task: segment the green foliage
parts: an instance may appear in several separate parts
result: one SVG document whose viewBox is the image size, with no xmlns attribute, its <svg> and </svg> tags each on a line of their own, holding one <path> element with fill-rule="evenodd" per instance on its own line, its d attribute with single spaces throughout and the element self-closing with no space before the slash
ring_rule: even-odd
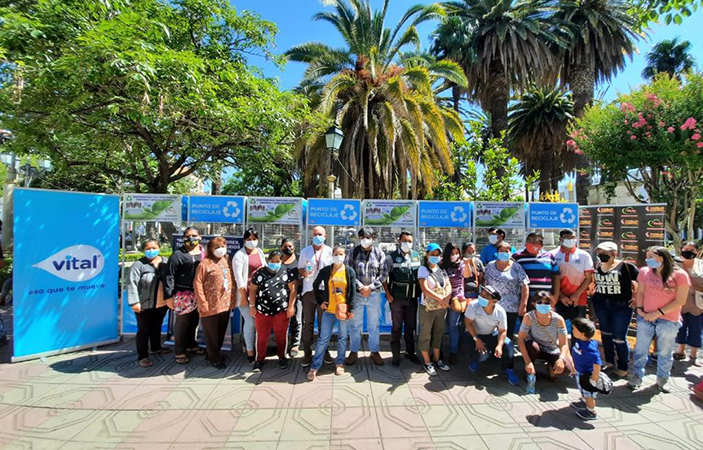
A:
<svg viewBox="0 0 703 450">
<path fill-rule="evenodd" d="M 378 219 L 366 219 L 365 223 L 369 225 L 392 225 L 405 214 L 411 208 L 408 206 L 397 206 L 391 209 L 390 213 L 384 213 L 382 218 Z"/>
<path fill-rule="evenodd" d="M 631 13 L 635 16 L 639 18 L 640 25 L 643 27 L 652 22 L 662 22 L 668 25 L 672 23 L 679 25 L 683 22 L 683 19 L 691 16 L 703 3 L 701 0 L 629 0 L 631 7 Z"/>
<path fill-rule="evenodd" d="M 225 195 L 263 196 L 276 197 L 299 197 L 303 196 L 300 185 L 299 176 L 296 171 L 295 162 L 291 155 L 286 151 L 279 151 L 275 152 L 258 152 L 251 155 L 247 165 L 236 170 L 231 176 L 226 179 L 221 191 Z M 321 133 L 325 130 L 317 130 Z"/>
<path fill-rule="evenodd" d="M 652 80 L 657 73 L 668 73 L 670 77 L 674 77 L 680 79 L 682 74 L 692 69 L 696 63 L 691 53 L 691 43 L 688 41 L 679 41 L 677 37 L 673 39 L 661 41 L 654 45 L 652 49 L 646 54 L 647 62 L 647 66 L 643 69 L 642 76 L 646 79 Z"/>
<path fill-rule="evenodd" d="M 116 0 L 108 2 L 88 2 L 77 0 L 49 0 L 11 5 L 1 8 L 0 44 L 6 61 L 0 68 L 0 97 L 1 125 L 14 133 L 7 150 L 50 157 L 57 173 L 85 170 L 100 177 L 111 177 L 109 184 L 136 191 L 167 192 L 169 185 L 195 173 L 205 179 L 225 166 L 246 167 L 252 154 L 286 151 L 303 131 L 300 125 L 310 118 L 306 98 L 280 90 L 276 82 L 262 77 L 257 69 L 248 65 L 247 59 L 251 54 L 279 60 L 271 51 L 276 26 L 247 11 L 237 13 L 226 0 Z"/>
</svg>

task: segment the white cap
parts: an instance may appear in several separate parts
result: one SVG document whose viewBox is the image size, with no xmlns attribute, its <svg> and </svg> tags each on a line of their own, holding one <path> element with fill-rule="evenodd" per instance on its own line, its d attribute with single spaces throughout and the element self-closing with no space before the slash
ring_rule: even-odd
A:
<svg viewBox="0 0 703 450">
<path fill-rule="evenodd" d="M 599 244 L 596 248 L 596 250 L 600 250 L 610 252 L 616 252 L 617 254 L 618 248 L 618 247 L 616 243 L 611 241 L 607 241 Z"/>
</svg>

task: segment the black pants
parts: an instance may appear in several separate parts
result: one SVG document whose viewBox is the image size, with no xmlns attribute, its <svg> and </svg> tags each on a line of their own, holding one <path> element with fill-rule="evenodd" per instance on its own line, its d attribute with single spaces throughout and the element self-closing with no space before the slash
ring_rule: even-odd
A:
<svg viewBox="0 0 703 450">
<path fill-rule="evenodd" d="M 417 319 L 418 303 L 417 299 L 403 299 L 395 298 L 390 305 L 392 320 L 391 347 L 393 355 L 399 355 L 401 347 L 400 339 L 404 328 L 405 348 L 407 354 L 415 354 L 415 336 Z"/>
<path fill-rule="evenodd" d="M 186 355 L 186 349 L 198 347 L 198 344 L 196 338 L 196 332 L 200 318 L 197 309 L 189 313 L 181 315 L 176 315 L 174 327 L 175 355 Z"/>
<path fill-rule="evenodd" d="M 476 349 L 475 342 L 471 342 L 469 346 L 469 357 L 472 362 L 482 362 L 490 358 L 494 353 L 498 343 L 498 336 L 490 334 L 488 335 L 478 335 L 478 336 L 484 344 L 487 352 L 484 354 L 480 354 Z M 502 350 L 501 365 L 501 370 L 514 369 L 514 347 L 511 339 L 506 338 L 503 344 Z"/>
<path fill-rule="evenodd" d="M 302 349 L 306 355 L 312 356 L 312 347 L 314 336 L 314 325 L 315 317 L 317 314 L 318 324 L 318 335 L 321 328 L 323 310 L 319 306 L 316 301 L 314 293 L 311 291 L 306 293 L 302 296 L 303 318 L 303 326 L 301 340 Z"/>
<path fill-rule="evenodd" d="M 136 342 L 138 357 L 139 361 L 149 357 L 149 343 L 152 353 L 161 349 L 161 331 L 163 320 L 169 308 L 165 307 L 147 309 L 135 314 L 137 322 L 137 327 Z"/>
<path fill-rule="evenodd" d="M 300 347 L 301 343 L 301 337 L 303 325 L 303 314 L 302 301 L 299 296 L 296 301 L 296 311 L 294 316 L 290 320 L 290 347 Z"/>
<path fill-rule="evenodd" d="M 220 353 L 224 340 L 230 316 L 230 311 L 223 311 L 225 312 L 210 316 L 201 318 L 202 325 L 205 338 L 207 354 L 207 358 L 209 362 L 214 363 L 219 362 L 221 359 Z"/>
<path fill-rule="evenodd" d="M 515 330 L 518 317 L 518 312 L 507 312 L 507 338 L 514 342 L 517 342 L 514 338 Z"/>
</svg>

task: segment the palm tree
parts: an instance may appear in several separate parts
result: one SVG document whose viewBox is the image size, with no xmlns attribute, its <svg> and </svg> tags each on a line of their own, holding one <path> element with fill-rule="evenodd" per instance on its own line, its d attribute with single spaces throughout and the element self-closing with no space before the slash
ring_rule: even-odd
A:
<svg viewBox="0 0 703 450">
<path fill-rule="evenodd" d="M 531 176 L 539 170 L 539 186 L 542 193 L 556 191 L 561 180 L 566 172 L 573 169 L 574 153 L 567 149 L 565 143 L 568 125 L 573 119 L 574 106 L 570 96 L 561 88 L 531 86 L 510 108 L 507 138 L 515 156 L 523 163 L 524 175 Z"/>
<path fill-rule="evenodd" d="M 550 45 L 560 46 L 560 41 L 550 28 L 550 15 L 551 9 L 548 2 L 540 0 L 462 0 L 443 3 L 449 15 L 458 17 L 465 25 L 469 34 L 469 45 L 463 49 L 465 56 L 460 60 L 469 80 L 469 96 L 478 100 L 483 109 L 490 113 L 492 120 L 493 134 L 498 137 L 507 127 L 508 105 L 511 90 L 520 90 L 558 64 L 550 49 Z"/>
<path fill-rule="evenodd" d="M 318 183 L 321 176 L 331 172 L 338 176 L 345 197 L 388 198 L 397 195 L 414 198 L 430 193 L 438 183 L 440 174 L 452 174 L 451 139 L 463 140 L 463 126 L 457 112 L 438 104 L 435 88 L 444 80 L 466 87 L 466 77 L 457 63 L 416 55 L 403 55 L 402 50 L 413 43 L 419 49 L 420 38 L 416 26 L 424 21 L 441 17 L 445 11 L 438 5 L 417 5 L 409 8 L 394 29 L 386 28 L 385 23 L 389 0 L 385 1 L 381 11 L 373 11 L 368 0 L 328 0 L 336 11 L 318 13 L 313 18 L 331 23 L 342 36 L 346 45 L 343 49 L 334 49 L 322 43 L 308 43 L 290 49 L 286 54 L 289 60 L 308 63 L 300 90 L 312 93 L 318 110 L 338 122 L 345 135 L 339 154 L 339 164 L 328 165 L 330 160 L 322 135 L 300 146 L 299 160 L 304 168 L 304 183 L 308 185 Z"/>
<path fill-rule="evenodd" d="M 647 54 L 647 64 L 642 73 L 643 78 L 650 80 L 654 78 L 657 73 L 668 73 L 671 78 L 681 79 L 681 75 L 694 67 L 695 63 L 694 59 L 690 53 L 692 44 L 688 41 L 680 41 L 677 36 L 675 39 L 661 41 L 652 47 L 652 49 Z"/>
<path fill-rule="evenodd" d="M 462 67 L 466 67 L 470 62 L 470 53 L 467 51 L 470 47 L 471 32 L 470 28 L 461 17 L 452 15 L 443 19 L 441 23 L 431 36 L 433 41 L 432 45 L 430 49 L 430 53 L 442 59 L 448 59 L 459 63 Z M 455 111 L 460 112 L 460 108 L 459 104 L 462 93 L 461 87 L 452 82 L 452 104 Z"/>
</svg>

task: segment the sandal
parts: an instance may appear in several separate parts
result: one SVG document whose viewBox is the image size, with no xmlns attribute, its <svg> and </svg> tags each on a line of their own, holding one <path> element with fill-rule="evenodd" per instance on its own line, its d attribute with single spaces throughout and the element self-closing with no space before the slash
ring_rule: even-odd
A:
<svg viewBox="0 0 703 450">
<path fill-rule="evenodd" d="M 153 363 L 147 358 L 144 358 L 144 359 L 139 360 L 139 366 L 143 368 L 153 367 Z"/>
<path fill-rule="evenodd" d="M 189 362 L 189 358 L 187 356 L 183 355 L 180 355 L 175 357 L 176 361 L 176 363 L 181 364 L 186 364 Z"/>
<path fill-rule="evenodd" d="M 686 359 L 686 355 L 683 353 L 674 353 L 673 355 L 673 359 L 679 361 Z"/>
<path fill-rule="evenodd" d="M 151 352 L 151 354 L 167 354 L 172 352 L 171 348 L 163 347 L 159 349 Z"/>
<path fill-rule="evenodd" d="M 189 352 L 195 353 L 197 355 L 202 355 L 206 353 L 206 351 L 204 348 L 198 347 L 195 347 L 191 348 L 185 349 Z"/>
</svg>

